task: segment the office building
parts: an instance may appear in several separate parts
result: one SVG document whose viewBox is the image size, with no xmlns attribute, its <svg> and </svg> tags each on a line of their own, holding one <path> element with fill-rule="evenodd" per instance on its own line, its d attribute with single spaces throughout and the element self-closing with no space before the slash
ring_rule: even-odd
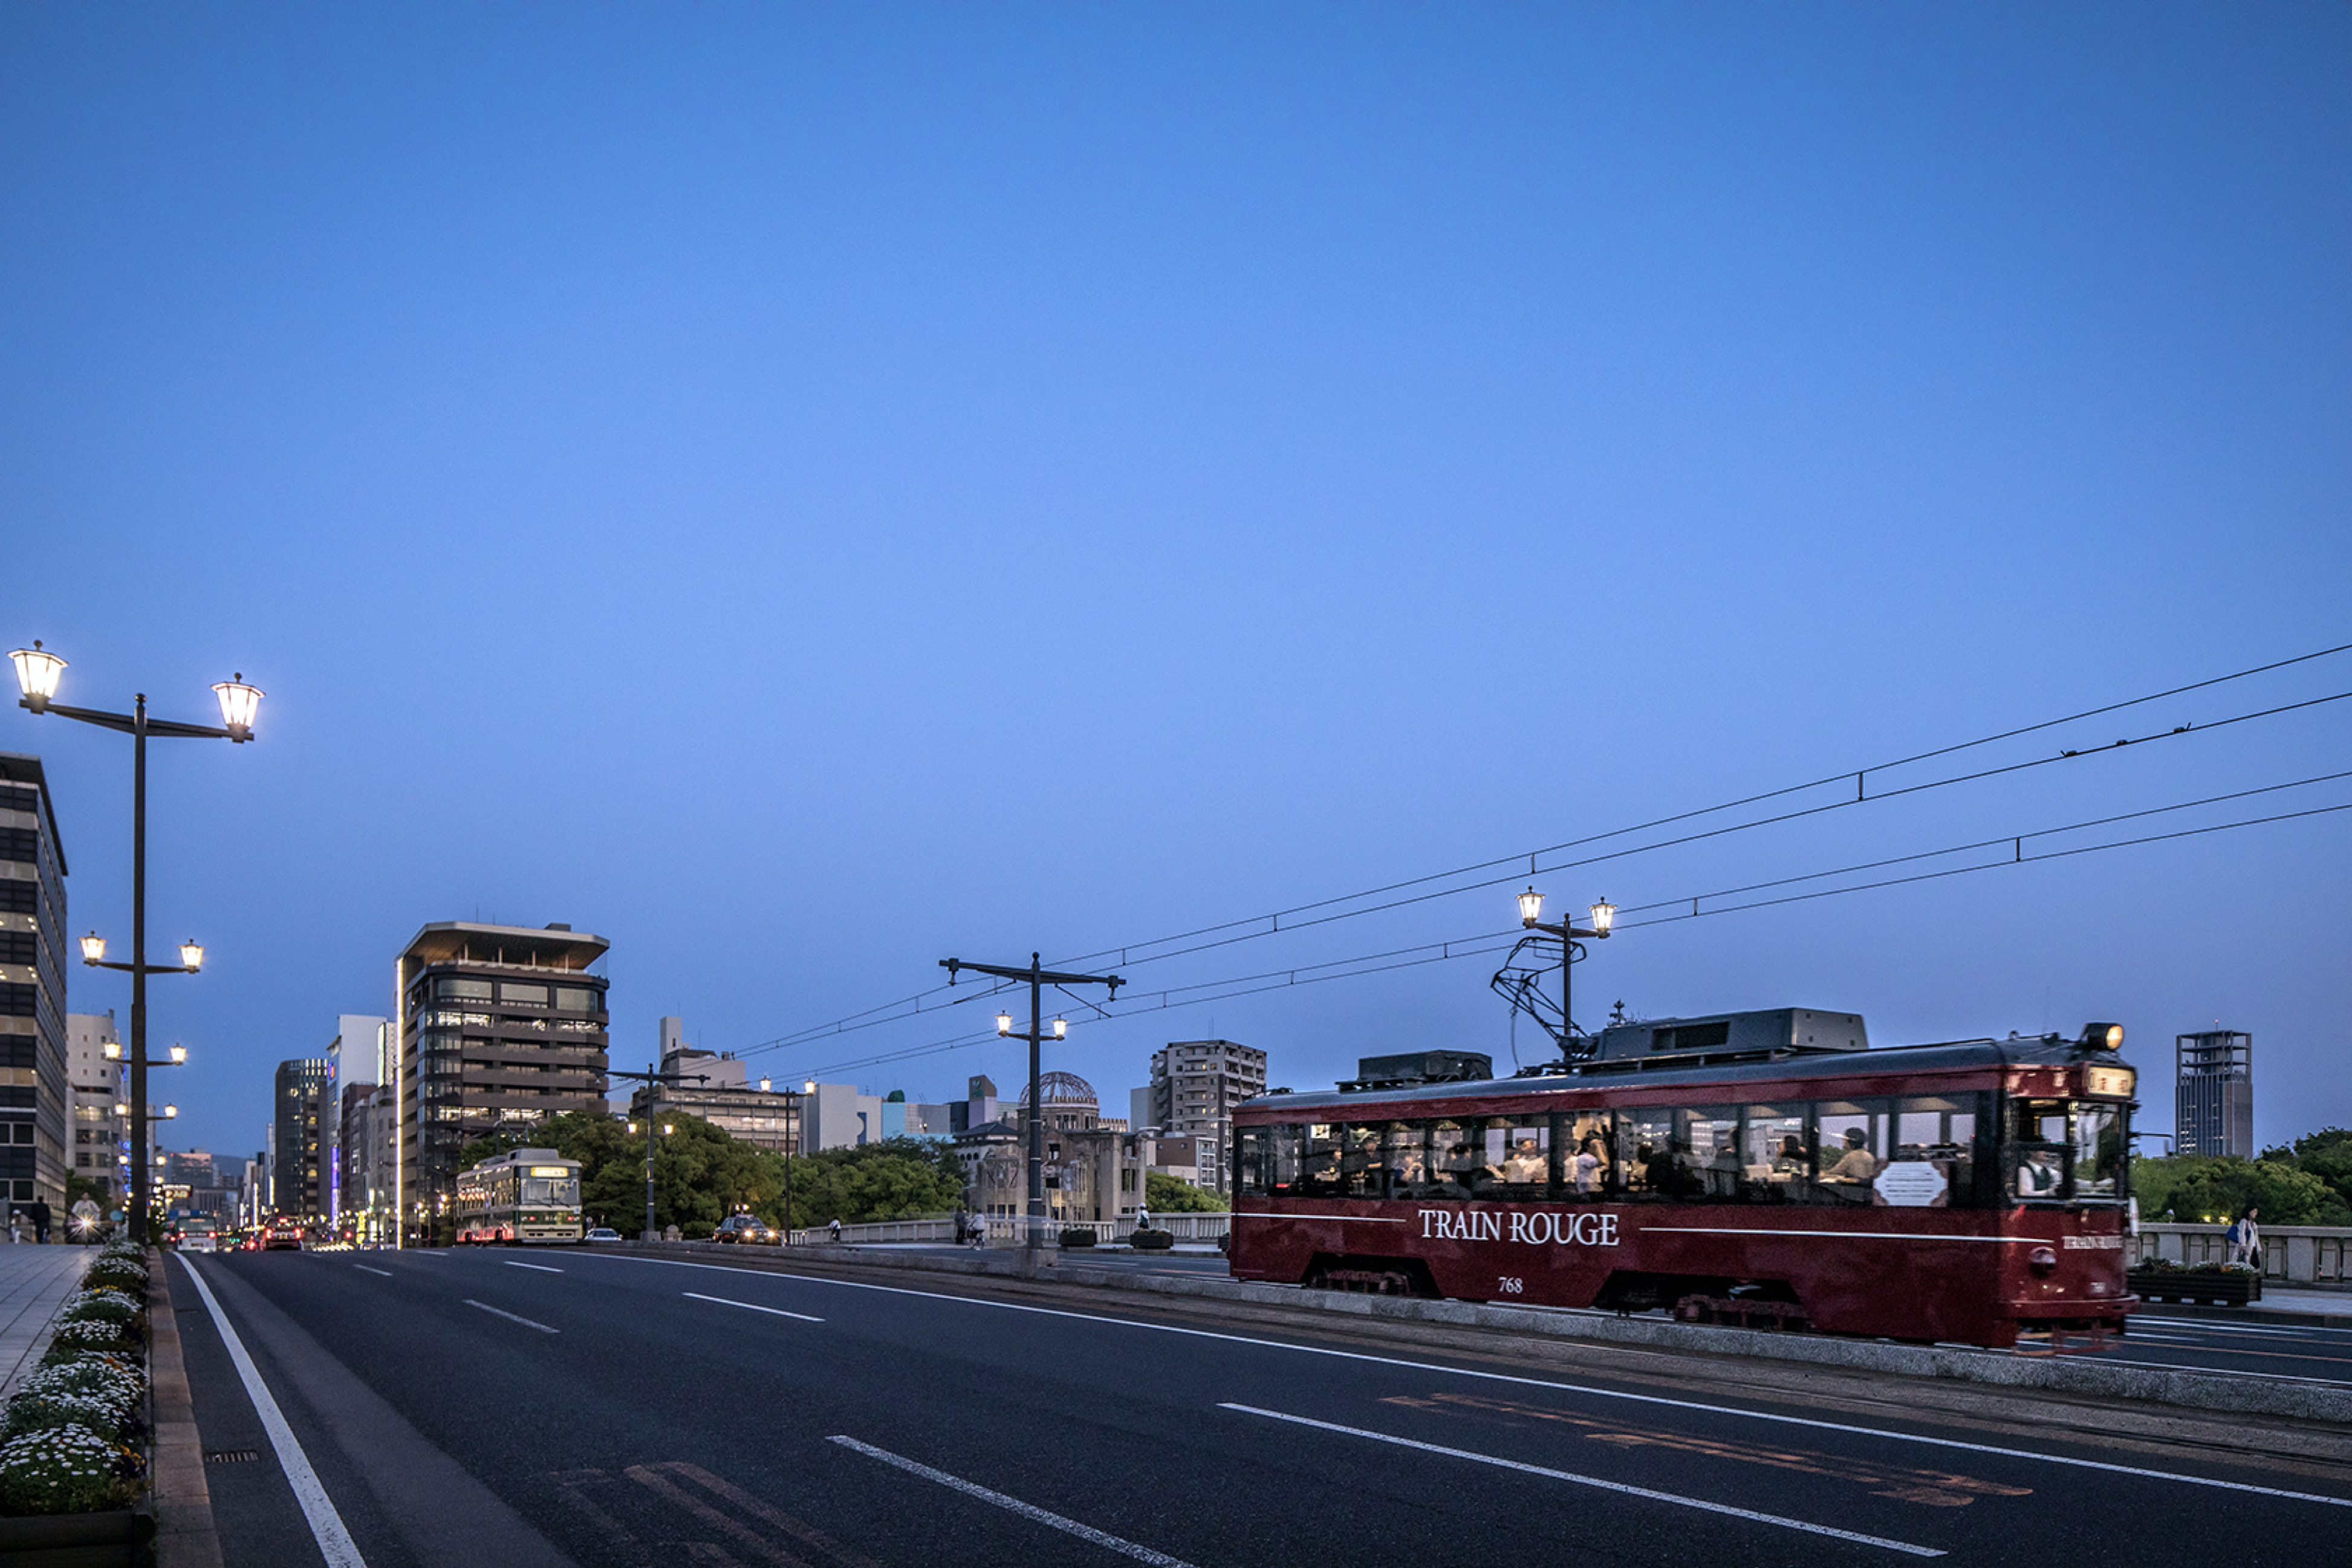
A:
<svg viewBox="0 0 2352 1568">
<path fill-rule="evenodd" d="M 127 1101 L 128 1090 L 114 1013 L 67 1015 L 68 1063 L 71 1097 L 71 1173 L 92 1185 L 94 1200 L 106 1209 L 120 1203 L 121 1162 L 127 1157 L 128 1129 L 115 1106 Z"/>
<path fill-rule="evenodd" d="M 783 1090 L 764 1091 L 750 1081 L 744 1062 L 731 1055 L 696 1049 L 683 1039 L 681 1018 L 663 1017 L 658 1022 L 659 1071 L 684 1075 L 699 1081 L 640 1085 L 630 1101 L 627 1113 L 634 1118 L 675 1112 L 694 1115 L 719 1127 L 732 1137 L 767 1150 L 801 1152 L 801 1093 Z"/>
<path fill-rule="evenodd" d="M 1231 1109 L 1244 1100 L 1265 1092 L 1267 1058 L 1264 1051 L 1223 1040 L 1171 1042 L 1151 1057 L 1151 1084 L 1130 1094 L 1130 1123 L 1136 1131 L 1195 1139 L 1198 1186 L 1230 1197 L 1229 1153 L 1233 1139 Z"/>
<path fill-rule="evenodd" d="M 2248 1158 L 2254 1156 L 2251 1034 L 2217 1030 L 2177 1036 L 2177 1153 Z"/>
<path fill-rule="evenodd" d="M 35 756 L 0 752 L 0 1189 L 15 1204 L 44 1199 L 59 1215 L 68 1208 L 65 1178 L 70 1165 L 72 1093 L 67 1051 L 68 916 L 65 886 L 67 866 L 42 762 Z"/>
<path fill-rule="evenodd" d="M 331 1064 L 323 1059 L 295 1059 L 279 1062 L 275 1077 L 271 1141 L 272 1152 L 269 1204 L 272 1213 L 302 1220 L 323 1218 L 321 1176 L 324 1162 L 321 1129 L 325 1117 L 325 1104 L 334 1094 Z"/>
<path fill-rule="evenodd" d="M 400 1006 L 394 1082 L 401 1112 L 394 1191 L 409 1223 L 415 1225 L 454 1191 L 459 1154 L 467 1143 L 492 1133 L 519 1133 L 564 1112 L 605 1109 L 607 1051 L 606 978 L 593 970 L 610 946 L 604 939 L 556 923 L 539 929 L 449 921 L 424 926 L 398 956 L 396 980 Z"/>
<path fill-rule="evenodd" d="M 385 1061 L 390 1050 L 391 1020 L 376 1015 L 339 1015 L 336 1033 L 326 1052 L 337 1091 L 323 1110 L 321 1134 L 324 1155 L 322 1214 L 331 1221 L 340 1219 L 348 1204 L 345 1195 L 349 1165 L 345 1115 L 354 1105 L 353 1085 L 364 1084 L 372 1088 L 386 1081 Z"/>
</svg>

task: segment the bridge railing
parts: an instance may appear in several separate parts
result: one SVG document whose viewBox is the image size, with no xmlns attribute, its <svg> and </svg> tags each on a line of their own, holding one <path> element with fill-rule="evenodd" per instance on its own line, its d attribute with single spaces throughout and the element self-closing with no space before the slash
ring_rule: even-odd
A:
<svg viewBox="0 0 2352 1568">
<path fill-rule="evenodd" d="M 956 1239 L 953 1216 L 940 1216 L 842 1226 L 838 1239 L 845 1244 L 951 1243 Z M 1153 1217 L 1154 1228 L 1168 1230 L 1180 1242 L 1214 1242 L 1228 1232 L 1231 1216 L 1224 1213 L 1186 1213 Z M 987 1246 L 1017 1246 L 1023 1244 L 1025 1220 L 1022 1216 L 974 1215 L 968 1222 L 983 1233 Z M 1094 1229 L 1098 1245 L 1125 1241 L 1136 1228 L 1134 1216 L 1123 1216 L 1114 1221 L 1074 1221 L 1066 1222 Z M 812 1228 L 791 1231 L 793 1245 L 821 1245 L 832 1238 L 827 1228 Z M 1047 1220 L 1045 1233 L 1048 1245 L 1056 1243 L 1064 1222 Z"/>
<path fill-rule="evenodd" d="M 2260 1228 L 2264 1278 L 2283 1283 L 2352 1282 L 2352 1228 L 2334 1227 L 2263 1227 Z M 2156 1259 L 2189 1265 L 2228 1262 L 2230 1255 L 2225 1225 L 2143 1221 L 2137 1237 L 2126 1237 L 2126 1260 L 2132 1264 Z"/>
</svg>

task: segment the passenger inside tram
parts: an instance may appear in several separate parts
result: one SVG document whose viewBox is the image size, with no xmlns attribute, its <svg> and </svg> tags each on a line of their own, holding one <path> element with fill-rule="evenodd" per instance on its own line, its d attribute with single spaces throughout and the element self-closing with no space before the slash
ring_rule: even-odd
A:
<svg viewBox="0 0 2352 1568">
<path fill-rule="evenodd" d="M 1826 1183 L 1870 1185 L 1878 1174 L 1878 1162 L 1866 1146 L 1866 1135 L 1861 1128 L 1848 1128 L 1843 1136 L 1844 1150 L 1836 1162 L 1823 1173 L 1822 1179 Z"/>
<path fill-rule="evenodd" d="M 1574 1163 L 1575 1189 L 1580 1196 L 1591 1196 L 1604 1189 L 1608 1182 L 1609 1162 L 1604 1140 L 1597 1134 L 1587 1138 Z"/>
</svg>

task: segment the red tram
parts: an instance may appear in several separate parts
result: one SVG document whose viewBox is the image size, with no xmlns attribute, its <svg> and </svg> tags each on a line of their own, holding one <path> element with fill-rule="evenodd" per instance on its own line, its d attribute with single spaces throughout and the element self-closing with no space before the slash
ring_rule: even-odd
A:
<svg viewBox="0 0 2352 1568">
<path fill-rule="evenodd" d="M 2137 1073 L 2117 1059 L 2121 1026 L 2093 1024 L 2074 1041 L 2053 1036 L 1869 1050 L 1859 1016 L 1792 1009 L 1622 1025 L 1601 1033 L 1589 1060 L 1498 1081 L 1485 1056 L 1451 1052 L 1368 1059 L 1335 1093 L 1268 1093 L 1236 1109 L 1233 1275 L 1244 1279 L 1557 1306 L 1677 1311 L 1678 1315 L 1902 1339 L 2008 1347 L 2022 1330 L 2123 1328 L 2137 1301 L 2124 1283 L 2129 1119 Z"/>
</svg>

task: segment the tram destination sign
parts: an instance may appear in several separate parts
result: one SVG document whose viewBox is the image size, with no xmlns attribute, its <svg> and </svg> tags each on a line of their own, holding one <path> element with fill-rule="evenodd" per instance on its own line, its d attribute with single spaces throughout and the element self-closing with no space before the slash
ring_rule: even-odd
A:
<svg viewBox="0 0 2352 1568">
<path fill-rule="evenodd" d="M 1419 1208 L 1423 1239 L 1478 1241 L 1505 1241 L 1526 1245 L 1613 1247 L 1619 1244 L 1617 1215 L 1591 1212 L 1567 1213 L 1542 1210 L 1505 1212 L 1444 1208 Z"/>
</svg>

